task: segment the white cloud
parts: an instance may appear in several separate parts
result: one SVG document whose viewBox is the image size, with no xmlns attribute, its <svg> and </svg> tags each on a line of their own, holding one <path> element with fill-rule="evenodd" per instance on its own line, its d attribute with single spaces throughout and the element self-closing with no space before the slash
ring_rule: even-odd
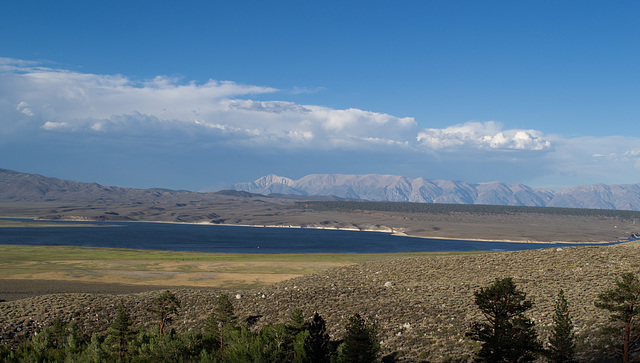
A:
<svg viewBox="0 0 640 363">
<path fill-rule="evenodd" d="M 61 122 L 55 122 L 47 121 L 42 126 L 43 129 L 48 130 L 57 130 L 70 128 L 71 125 L 69 123 Z"/>
<path fill-rule="evenodd" d="M 262 101 L 249 98 L 264 94 L 280 92 L 285 98 L 288 93 L 273 88 L 238 84 L 233 82 L 210 80 L 202 84 L 161 76 L 148 80 L 136 81 L 120 75 L 97 75 L 43 67 L 39 63 L 0 58 L 0 135 L 51 135 L 69 140 L 84 140 L 109 146 L 113 141 L 136 148 L 140 145 L 151 145 L 164 150 L 177 146 L 186 149 L 197 146 L 199 154 L 190 156 L 198 160 L 225 152 L 230 147 L 243 150 L 249 159 L 261 156 L 266 148 L 284 155 L 295 155 L 303 161 L 313 155 L 318 161 L 324 151 L 335 156 L 327 164 L 347 164 L 350 171 L 355 163 L 351 160 L 336 160 L 336 155 L 347 149 L 359 155 L 373 155 L 368 168 L 364 160 L 357 163 L 362 171 L 388 173 L 396 167 L 402 166 L 408 170 L 438 170 L 451 169 L 458 179 L 490 181 L 504 169 L 500 175 L 518 172 L 541 176 L 537 181 L 538 186 L 544 184 L 546 175 L 555 180 L 584 177 L 603 182 L 618 180 L 640 180 L 640 150 L 633 145 L 640 145 L 640 138 L 607 137 L 567 138 L 530 129 L 509 129 L 494 121 L 464 123 L 442 128 L 422 128 L 412 117 L 401 117 L 353 108 L 339 110 L 315 105 L 303 105 L 286 101 Z M 17 139 L 5 136 L 0 142 Z M 431 177 L 426 171 L 418 176 Z"/>
<path fill-rule="evenodd" d="M 494 122 L 471 122 L 442 129 L 420 129 L 414 119 L 352 108 L 340 110 L 313 105 L 304 105 L 283 101 L 260 101 L 243 98 L 248 96 L 279 91 L 272 88 L 237 84 L 233 82 L 210 80 L 204 84 L 182 83 L 177 79 L 161 76 L 146 81 L 134 81 L 120 75 L 95 75 L 41 67 L 31 63 L 5 59 L 0 62 L 0 97 L 14 104 L 14 110 L 20 114 L 4 118 L 5 122 L 18 121 L 46 131 L 99 133 L 103 135 L 126 134 L 143 135 L 150 129 L 154 135 L 163 130 L 172 130 L 166 137 L 176 137 L 176 131 L 229 142 L 244 146 L 268 146 L 278 148 L 298 147 L 324 149 L 336 148 L 359 149 L 375 148 L 380 146 L 450 151 L 474 149 L 485 150 L 548 150 L 551 144 L 536 130 L 502 130 L 501 125 Z"/>
<path fill-rule="evenodd" d="M 631 150 L 625 151 L 623 155 L 626 157 L 631 158 L 640 158 L 640 150 L 638 149 L 635 149 Z"/>
<path fill-rule="evenodd" d="M 29 104 L 26 102 L 22 101 L 16 106 L 16 110 L 23 114 L 27 116 L 32 116 L 35 114 L 28 108 Z"/>
<path fill-rule="evenodd" d="M 431 149 L 447 151 L 448 150 L 472 149 L 487 150 L 529 150 L 538 151 L 550 149 L 552 145 L 549 140 L 544 139 L 541 132 L 534 130 L 502 130 L 502 126 L 498 123 L 493 121 L 483 122 L 468 122 L 464 124 L 456 125 L 441 129 L 425 129 L 419 132 L 417 140 L 421 146 Z"/>
<path fill-rule="evenodd" d="M 414 138 L 418 126 L 412 118 L 398 118 L 391 115 L 354 109 L 338 110 L 324 107 L 303 105 L 282 101 L 259 101 L 242 98 L 252 95 L 277 92 L 274 88 L 237 84 L 233 82 L 210 80 L 204 84 L 182 83 L 177 79 L 161 76 L 148 80 L 137 82 L 120 75 L 96 75 L 39 67 L 34 64 L 4 58 L 0 62 L 0 99 L 8 101 L 19 114 L 4 118 L 1 122 L 38 127 L 45 131 L 92 132 L 108 136 L 116 133 L 144 135 L 146 130 L 173 130 L 167 137 L 175 137 L 177 130 L 202 137 L 208 135 L 217 140 L 225 139 L 237 145 L 254 146 L 321 148 L 342 147 L 354 148 L 368 147 L 371 140 L 384 138 L 401 144 Z M 0 113 L 10 113 L 0 105 Z M 22 116 L 30 116 L 26 121 Z"/>
</svg>

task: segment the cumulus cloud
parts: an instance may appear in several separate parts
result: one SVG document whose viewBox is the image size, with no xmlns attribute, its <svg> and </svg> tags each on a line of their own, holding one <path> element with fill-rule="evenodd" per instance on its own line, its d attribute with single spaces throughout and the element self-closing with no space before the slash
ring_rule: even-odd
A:
<svg viewBox="0 0 640 363">
<path fill-rule="evenodd" d="M 254 95 L 279 92 L 274 88 L 243 85 L 228 81 L 209 80 L 203 84 L 193 82 L 181 83 L 178 79 L 161 76 L 138 82 L 120 75 L 95 75 L 42 67 L 32 63 L 3 58 L 0 63 L 0 111 L 7 116 L 3 118 L 6 128 L 29 125 L 46 131 L 111 133 L 144 134 L 144 129 L 164 129 L 202 136 L 203 132 L 216 140 L 227 139 L 238 145 L 284 147 L 365 147 L 373 140 L 385 138 L 400 144 L 415 137 L 417 125 L 412 118 L 398 118 L 391 115 L 354 109 L 338 110 L 324 107 L 301 105 L 284 101 L 258 101 L 245 98 Z M 2 108 L 2 104 L 13 105 L 11 110 Z M 175 132 L 166 136 L 176 137 Z"/>
<path fill-rule="evenodd" d="M 48 130 L 54 130 L 65 129 L 70 128 L 71 124 L 63 122 L 58 122 L 46 121 L 42 126 L 43 129 Z"/>
<path fill-rule="evenodd" d="M 247 161 L 263 157 L 265 148 L 282 155 L 296 155 L 302 163 L 313 156 L 316 163 L 326 159 L 328 164 L 346 164 L 343 170 L 354 170 L 356 162 L 335 156 L 346 150 L 362 157 L 361 165 L 368 163 L 377 167 L 358 166 L 362 171 L 388 173 L 400 167 L 410 170 L 436 170 L 450 168 L 459 179 L 488 181 L 518 168 L 520 175 L 587 176 L 605 183 L 611 175 L 638 178 L 640 170 L 640 149 L 631 146 L 640 144 L 640 139 L 613 137 L 567 138 L 531 129 L 510 129 L 495 121 L 464 123 L 442 128 L 424 128 L 411 117 L 401 117 L 354 108 L 336 109 L 315 105 L 304 105 L 286 101 L 263 101 L 256 99 L 265 94 L 280 94 L 285 98 L 291 91 L 216 80 L 199 83 L 161 76 L 146 80 L 134 80 L 122 75 L 98 75 L 46 67 L 36 62 L 0 58 L 0 135 L 37 135 L 41 137 L 59 138 L 55 145 L 66 145 L 66 141 L 88 140 L 91 145 L 100 144 L 110 146 L 114 141 L 137 149 L 143 145 L 151 145 L 152 150 L 170 150 L 172 146 L 179 146 L 194 159 L 210 157 L 231 149 L 243 151 Z M 18 139 L 5 136 L 0 142 Z M 537 185 L 548 183 L 541 177 Z M 425 172 L 414 176 L 431 177 Z M 320 172 L 327 169 L 310 170 Z"/>
<path fill-rule="evenodd" d="M 542 151 L 551 148 L 550 142 L 544 139 L 542 133 L 534 130 L 502 130 L 501 125 L 494 122 L 471 122 L 442 129 L 420 129 L 414 119 L 353 108 L 340 110 L 314 105 L 302 105 L 285 101 L 260 101 L 247 98 L 259 94 L 279 92 L 273 88 L 239 84 L 228 81 L 210 80 L 202 84 L 161 76 L 149 80 L 135 81 L 121 75 L 97 75 L 43 67 L 33 63 L 3 58 L 0 62 L 0 99 L 0 112 L 5 113 L 3 123 L 13 123 L 6 128 L 29 125 L 46 131 L 100 133 L 104 135 L 123 134 L 144 135 L 146 131 L 172 130 L 167 136 L 188 135 L 208 136 L 216 141 L 227 140 L 235 145 L 250 146 L 363 149 L 381 147 L 427 149 L 445 151 L 474 148 L 484 150 L 529 150 Z M 13 105 L 12 110 L 2 110 L 2 104 Z"/>
<path fill-rule="evenodd" d="M 29 104 L 26 102 L 22 101 L 16 106 L 16 110 L 23 114 L 27 116 L 32 116 L 35 114 L 28 108 Z"/>
<path fill-rule="evenodd" d="M 508 130 L 502 130 L 502 127 L 499 123 L 492 121 L 486 122 L 468 122 L 464 124 L 456 125 L 441 129 L 425 129 L 420 132 L 417 137 L 417 141 L 424 147 L 436 150 L 454 150 L 465 149 L 496 150 L 531 150 L 538 151 L 550 149 L 552 145 L 550 141 L 545 139 L 540 131 L 532 130 L 520 130 L 516 129 Z"/>
</svg>

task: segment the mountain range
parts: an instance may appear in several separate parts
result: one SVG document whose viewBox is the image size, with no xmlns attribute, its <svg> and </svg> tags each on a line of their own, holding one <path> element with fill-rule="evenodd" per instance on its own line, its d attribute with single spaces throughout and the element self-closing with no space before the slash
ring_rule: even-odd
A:
<svg viewBox="0 0 640 363">
<path fill-rule="evenodd" d="M 545 189 L 535 189 L 522 184 L 509 184 L 501 182 L 491 182 L 472 184 L 460 181 L 440 180 L 430 180 L 422 178 L 412 178 L 390 175 L 373 175 L 311 174 L 296 180 L 276 175 L 266 175 L 252 182 L 234 184 L 230 188 L 235 190 L 267 195 L 273 194 L 307 196 L 335 196 L 344 198 L 381 201 L 431 203 L 476 204 L 579 208 L 634 210 L 640 210 L 640 184 L 618 185 L 606 185 L 602 184 L 574 186 L 556 191 Z"/>
<path fill-rule="evenodd" d="M 155 188 L 149 189 L 124 188 L 93 183 L 85 183 L 24 173 L 0 168 L 0 200 L 11 201 L 81 201 L 95 200 L 110 201 L 135 200 L 139 201 L 164 200 L 212 200 L 231 193 L 238 196 L 244 192 L 302 200 L 338 200 L 342 199 L 426 203 L 474 204 L 604 209 L 640 210 L 640 184 L 618 185 L 608 185 L 600 184 L 575 186 L 556 191 L 532 188 L 525 185 L 494 182 L 472 184 L 459 181 L 435 180 L 388 175 L 373 175 L 311 174 L 296 180 L 276 175 L 267 175 L 252 182 L 230 185 L 229 190 L 215 193 L 202 193 Z"/>
</svg>

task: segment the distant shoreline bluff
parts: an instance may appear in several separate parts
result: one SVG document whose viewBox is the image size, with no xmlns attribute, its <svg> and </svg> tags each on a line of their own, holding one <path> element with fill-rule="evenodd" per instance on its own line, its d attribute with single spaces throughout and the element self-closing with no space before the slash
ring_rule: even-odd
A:
<svg viewBox="0 0 640 363">
<path fill-rule="evenodd" d="M 135 221 L 135 222 L 158 223 L 196 225 L 228 226 L 262 228 L 280 228 L 303 229 L 336 230 L 344 231 L 367 232 L 388 233 L 396 236 L 440 240 L 450 240 L 476 242 L 491 242 L 537 244 L 564 244 L 571 245 L 594 244 L 602 244 L 630 242 L 635 239 L 611 241 L 581 242 L 559 241 L 546 241 L 524 240 L 493 239 L 467 238 L 411 235 L 401 231 L 394 230 L 393 228 L 375 229 L 348 227 L 315 226 L 258 224 L 232 224 L 222 223 L 200 222 L 183 222 L 161 221 Z"/>
</svg>

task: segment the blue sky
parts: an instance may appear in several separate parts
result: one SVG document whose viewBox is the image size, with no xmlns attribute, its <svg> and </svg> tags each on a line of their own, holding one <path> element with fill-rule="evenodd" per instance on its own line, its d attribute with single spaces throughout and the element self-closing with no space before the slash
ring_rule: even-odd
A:
<svg viewBox="0 0 640 363">
<path fill-rule="evenodd" d="M 578 184 L 627 184 L 640 182 L 640 25 L 639 1 L 322 1 L 108 1 L 25 1 L 4 4 L 0 25 L 0 167 L 101 184 L 140 187 L 163 187 L 196 190 L 250 180 L 272 173 L 296 179 L 309 173 L 388 174 L 471 182 L 502 181 L 555 189 Z"/>
</svg>

